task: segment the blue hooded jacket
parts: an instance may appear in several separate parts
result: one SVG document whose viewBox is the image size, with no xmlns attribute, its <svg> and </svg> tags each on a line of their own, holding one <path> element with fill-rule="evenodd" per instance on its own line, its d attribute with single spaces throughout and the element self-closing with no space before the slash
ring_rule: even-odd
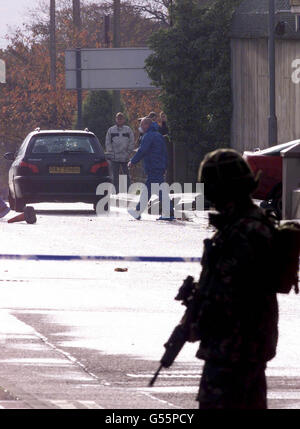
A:
<svg viewBox="0 0 300 429">
<path fill-rule="evenodd" d="M 135 155 L 130 162 L 133 164 L 137 164 L 140 160 L 144 159 L 144 165 L 145 171 L 147 175 L 160 171 L 163 172 L 167 169 L 168 163 L 168 158 L 166 144 L 164 137 L 158 132 L 153 124 L 151 124 L 148 130 L 143 137 L 141 143 L 140 147 Z"/>
</svg>

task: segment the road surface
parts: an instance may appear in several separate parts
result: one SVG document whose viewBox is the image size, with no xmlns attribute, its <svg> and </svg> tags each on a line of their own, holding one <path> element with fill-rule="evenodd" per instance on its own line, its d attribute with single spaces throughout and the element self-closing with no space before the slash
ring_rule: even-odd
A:
<svg viewBox="0 0 300 429">
<path fill-rule="evenodd" d="M 36 409 L 136 409 L 183 409 L 198 408 L 195 399 L 203 363 L 195 358 L 197 344 L 188 344 L 170 370 L 163 371 L 154 388 L 150 389 L 147 385 L 158 364 L 165 342 L 185 309 L 174 300 L 178 287 L 187 275 L 199 276 L 200 265 L 187 263 L 95 262 L 64 262 L 0 261 L 0 408 L 9 409 L 31 408 Z M 212 235 L 204 212 L 190 222 L 157 222 L 149 215 L 141 222 L 131 220 L 128 214 L 121 211 L 106 217 L 96 217 L 86 204 L 67 205 L 37 205 L 38 221 L 36 225 L 0 223 L 1 237 L 0 254 L 25 254 L 151 256 L 201 257 L 203 239 Z M 300 408 L 300 333 L 299 296 L 280 296 L 280 338 L 277 356 L 268 367 L 269 408 Z M 116 272 L 115 268 L 128 268 L 127 272 Z"/>
</svg>

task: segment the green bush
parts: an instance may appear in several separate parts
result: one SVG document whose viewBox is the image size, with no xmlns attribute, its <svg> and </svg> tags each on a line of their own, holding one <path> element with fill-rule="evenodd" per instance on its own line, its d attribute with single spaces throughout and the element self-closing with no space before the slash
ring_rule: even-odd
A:
<svg viewBox="0 0 300 429">
<path fill-rule="evenodd" d="M 85 100 L 83 106 L 83 124 L 84 128 L 88 127 L 87 128 L 94 133 L 95 133 L 102 145 L 105 146 L 105 137 L 108 129 L 112 126 L 114 122 L 113 115 L 113 100 L 112 93 L 108 91 L 90 91 Z"/>
<path fill-rule="evenodd" d="M 147 70 L 154 83 L 162 89 L 161 99 L 168 118 L 173 142 L 193 147 L 197 146 L 202 155 L 206 152 L 216 148 L 230 145 L 230 134 L 232 110 L 231 85 L 230 25 L 234 10 L 241 0 L 217 0 L 206 3 L 206 6 L 199 6 L 200 1 L 190 0 L 177 0 L 174 10 L 174 26 L 157 32 L 150 37 L 149 46 L 155 52 L 147 60 Z"/>
</svg>

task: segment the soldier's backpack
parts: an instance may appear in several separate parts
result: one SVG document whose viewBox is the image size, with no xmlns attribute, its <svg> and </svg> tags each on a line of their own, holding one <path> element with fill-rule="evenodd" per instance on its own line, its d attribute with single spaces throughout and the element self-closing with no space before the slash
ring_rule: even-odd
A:
<svg viewBox="0 0 300 429">
<path fill-rule="evenodd" d="M 293 222 L 287 222 L 281 225 L 275 225 L 274 232 L 274 248 L 272 254 L 274 261 L 272 261 L 273 273 L 273 279 L 276 291 L 278 293 L 288 294 L 293 288 L 298 295 L 299 291 L 299 280 L 298 276 L 299 272 L 300 242 L 300 224 Z"/>
</svg>

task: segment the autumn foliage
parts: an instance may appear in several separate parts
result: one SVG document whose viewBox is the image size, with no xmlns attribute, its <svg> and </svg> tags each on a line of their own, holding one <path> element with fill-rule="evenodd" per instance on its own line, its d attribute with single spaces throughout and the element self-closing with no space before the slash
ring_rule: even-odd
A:
<svg viewBox="0 0 300 429">
<path fill-rule="evenodd" d="M 2 154 L 7 151 L 14 151 L 27 134 L 37 127 L 44 129 L 67 129 L 72 127 L 76 113 L 76 92 L 65 90 L 65 50 L 78 46 L 88 48 L 105 47 L 104 36 L 104 15 L 112 15 L 111 4 L 106 2 L 88 3 L 82 2 L 82 28 L 80 33 L 76 32 L 73 25 L 71 1 L 57 1 L 57 32 L 56 36 L 57 46 L 56 90 L 50 84 L 49 24 L 49 1 L 42 1 L 38 10 L 32 12 L 31 19 L 25 26 L 9 36 L 9 44 L 5 50 L 0 51 L 0 57 L 6 61 L 7 71 L 7 83 L 0 86 L 0 142 Z M 121 18 L 121 38 L 123 47 L 137 46 L 146 46 L 149 36 L 162 25 L 157 21 L 148 18 L 136 7 L 130 2 L 123 1 L 122 5 Z M 127 115 L 132 126 L 136 127 L 138 117 L 143 116 L 153 110 L 161 110 L 157 91 L 124 91 L 122 96 Z M 1 159 L 0 164 L 2 189 L 5 185 L 8 165 Z"/>
</svg>

